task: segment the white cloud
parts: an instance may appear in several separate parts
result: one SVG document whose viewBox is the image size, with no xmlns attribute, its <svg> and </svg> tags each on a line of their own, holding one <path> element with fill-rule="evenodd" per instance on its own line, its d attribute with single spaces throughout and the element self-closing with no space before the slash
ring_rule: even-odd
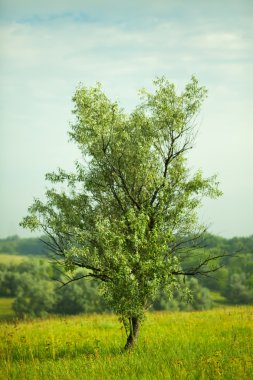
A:
<svg viewBox="0 0 253 380">
<path fill-rule="evenodd" d="M 203 35 L 196 38 L 196 44 L 199 48 L 210 49 L 223 49 L 227 51 L 230 50 L 244 50 L 249 48 L 250 46 L 250 42 L 244 39 L 239 33 L 225 32 L 217 32 L 215 33 L 207 33 Z"/>
</svg>

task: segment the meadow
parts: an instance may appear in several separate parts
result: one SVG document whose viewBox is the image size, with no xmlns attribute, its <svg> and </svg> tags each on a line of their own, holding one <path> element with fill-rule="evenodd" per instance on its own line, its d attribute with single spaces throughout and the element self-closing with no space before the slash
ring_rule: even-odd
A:
<svg viewBox="0 0 253 380">
<path fill-rule="evenodd" d="M 13 310 L 12 309 L 12 303 L 14 302 L 14 298 L 6 297 L 0 297 L 0 321 L 3 320 L 8 320 L 13 319 L 15 315 Z"/>
<path fill-rule="evenodd" d="M 1 362 L 0 367 L 0 379 L 10 380 L 49 379 L 120 379 L 215 379 L 234 379 L 247 380 L 253 378 L 253 306 L 245 307 L 229 307 L 197 312 L 162 312 L 148 313 L 142 328 L 138 344 L 133 352 L 123 352 L 122 348 L 125 341 L 125 332 L 115 316 L 109 315 L 83 315 L 68 317 L 51 317 L 47 319 L 39 319 L 31 321 L 1 322 L 0 343 Z"/>
<path fill-rule="evenodd" d="M 11 254 L 13 255 L 8 254 L 0 253 L 0 263 L 5 264 L 19 264 L 25 261 L 30 259 L 26 256 Z"/>
</svg>

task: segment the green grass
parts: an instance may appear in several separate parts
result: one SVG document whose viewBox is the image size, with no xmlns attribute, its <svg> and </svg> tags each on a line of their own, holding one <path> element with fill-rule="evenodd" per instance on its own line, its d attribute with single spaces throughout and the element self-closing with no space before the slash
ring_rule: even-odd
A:
<svg viewBox="0 0 253 380">
<path fill-rule="evenodd" d="M 204 380 L 233 379 L 247 380 L 253 377 L 253 361 L 252 357 L 253 343 L 253 307 L 230 307 L 201 312 L 182 313 L 178 312 L 174 313 L 165 312 L 148 314 L 141 331 L 139 342 L 134 352 L 122 353 L 122 348 L 125 341 L 125 334 L 116 317 L 108 315 L 79 316 L 64 318 L 53 318 L 15 323 L 5 323 L 1 325 L 0 340 L 0 350 L 2 361 L 0 365 L 0 379 L 16 380 L 43 379 L 105 379 L 200 379 Z"/>
<path fill-rule="evenodd" d="M 0 251 L 0 263 L 7 264 L 13 264 L 17 265 L 25 261 L 30 260 L 35 260 L 49 262 L 49 258 L 43 257 L 45 256 L 33 255 L 25 255 L 11 254 L 1 253 Z"/>
<path fill-rule="evenodd" d="M 28 260 L 29 258 L 29 256 L 16 255 L 12 254 L 8 254 L 0 253 L 0 263 L 7 264 L 19 264 L 25 260 Z"/>
<path fill-rule="evenodd" d="M 210 295 L 215 307 L 226 307 L 224 306 L 228 305 L 228 301 L 227 301 L 226 297 L 222 296 L 219 292 L 215 291 L 210 291 Z"/>
<path fill-rule="evenodd" d="M 14 298 L 0 298 L 0 320 L 8 320 L 13 318 L 14 316 L 14 312 L 12 309 L 12 304 L 14 300 Z"/>
</svg>

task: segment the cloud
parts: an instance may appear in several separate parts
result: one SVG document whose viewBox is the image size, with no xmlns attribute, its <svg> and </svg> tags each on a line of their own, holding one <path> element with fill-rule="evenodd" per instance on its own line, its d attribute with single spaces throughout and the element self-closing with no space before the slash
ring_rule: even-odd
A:
<svg viewBox="0 0 253 380">
<path fill-rule="evenodd" d="M 43 174 L 58 166 L 70 168 L 77 152 L 67 142 L 68 121 L 71 117 L 71 97 L 79 81 L 92 86 L 97 80 L 102 82 L 105 91 L 112 98 L 120 99 L 122 106 L 131 109 L 138 103 L 137 90 L 144 86 L 150 88 L 154 76 L 164 74 L 181 89 L 193 73 L 209 88 L 209 97 L 204 107 L 200 134 L 191 161 L 193 165 L 200 166 L 209 174 L 219 170 L 226 193 L 221 203 L 209 207 L 212 218 L 219 227 L 225 220 L 225 215 L 229 213 L 227 203 L 237 216 L 239 226 L 235 226 L 232 217 L 226 219 L 228 235 L 242 231 L 249 234 L 250 227 L 243 222 L 244 215 L 240 208 L 240 192 L 244 194 L 242 187 L 253 190 L 252 181 L 247 173 L 251 172 L 252 152 L 250 145 L 252 138 L 252 60 L 250 56 L 252 49 L 252 29 L 243 13 L 244 1 L 236 24 L 235 3 L 231 1 L 230 14 L 224 18 L 225 13 L 214 15 L 216 9 L 224 9 L 223 2 L 218 8 L 211 5 L 210 9 L 201 2 L 199 8 L 180 2 L 153 2 L 148 5 L 140 0 L 134 9 L 132 2 L 126 2 L 120 10 L 110 7 L 106 1 L 100 6 L 90 1 L 69 2 L 63 1 L 58 9 L 55 2 L 8 1 L 4 0 L 5 18 L 0 26 L 1 44 L 1 72 L 0 76 L 1 90 L 1 129 L 0 133 L 2 172 L 1 199 L 5 199 L 5 211 L 2 216 L 4 225 L 9 216 L 14 220 L 19 220 L 35 195 L 41 196 L 44 188 Z M 249 196 L 243 202 L 250 204 Z M 22 200 L 18 193 L 19 189 L 22 194 Z M 242 20 L 246 20 L 242 28 Z"/>
<path fill-rule="evenodd" d="M 19 66 L 30 66 L 41 63 L 53 66 L 60 60 L 63 67 L 70 62 L 90 57 L 94 59 L 103 56 L 106 60 L 132 58 L 153 57 L 153 61 L 157 64 L 158 58 L 161 62 L 168 58 L 174 62 L 180 58 L 184 61 L 204 61 L 208 65 L 206 57 L 211 55 L 216 62 L 222 58 L 233 59 L 243 58 L 248 51 L 251 44 L 238 33 L 209 33 L 203 30 L 201 34 L 193 29 L 189 35 L 188 29 L 171 22 L 158 24 L 147 30 L 128 30 L 120 26 L 106 26 L 102 24 L 91 23 L 79 24 L 69 22 L 55 25 L 51 27 L 41 25 L 37 26 L 19 24 L 17 23 L 1 27 L 2 45 L 2 58 L 9 60 L 8 64 L 12 62 Z M 146 64 L 152 63 L 150 59 Z"/>
<path fill-rule="evenodd" d="M 218 49 L 222 48 L 228 50 L 242 50 L 246 49 L 250 46 L 249 45 L 240 35 L 235 33 L 221 32 L 218 32 L 214 33 L 208 33 L 202 36 L 197 37 L 196 40 L 197 45 L 206 49 Z"/>
<path fill-rule="evenodd" d="M 40 0 L 36 1 L 30 0 L 1 0 L 1 19 L 7 21 L 16 21 L 26 23 L 46 23 L 71 20 L 77 22 L 84 22 L 88 21 L 99 22 L 106 24 L 117 23 L 124 24 L 130 27 L 141 29 L 163 20 L 176 20 L 185 25 L 192 27 L 193 21 L 195 25 L 202 24 L 217 25 L 226 27 L 229 22 L 233 28 L 241 27 L 246 21 L 250 27 L 251 23 L 251 17 L 253 9 L 253 5 L 251 0 L 222 0 L 212 0 L 212 2 L 205 2 L 198 0 L 191 0 L 191 2 L 187 2 L 183 0 L 131 0 L 120 2 L 117 0 L 71 0 L 57 0 L 53 1 L 47 0 Z M 225 26 L 223 20 L 226 19 Z"/>
</svg>

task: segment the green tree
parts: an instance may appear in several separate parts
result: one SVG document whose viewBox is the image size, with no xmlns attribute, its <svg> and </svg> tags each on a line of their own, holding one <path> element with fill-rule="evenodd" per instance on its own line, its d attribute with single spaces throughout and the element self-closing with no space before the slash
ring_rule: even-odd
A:
<svg viewBox="0 0 253 380">
<path fill-rule="evenodd" d="M 252 284 L 250 281 L 251 277 L 248 277 L 246 273 L 232 273 L 229 279 L 228 286 L 225 292 L 224 292 L 228 299 L 230 303 L 237 304 L 249 304 L 253 302 L 253 293 Z"/>
<path fill-rule="evenodd" d="M 64 260 L 65 267 L 69 270 L 78 267 L 86 268 L 88 272 L 85 276 L 94 278 L 101 281 L 100 290 L 110 307 L 120 316 L 128 332 L 126 348 L 134 347 L 145 310 L 149 308 L 161 288 L 171 293 L 177 285 L 179 277 L 207 271 L 207 265 L 211 258 L 204 257 L 195 268 L 182 268 L 181 264 L 185 257 L 191 253 L 203 228 L 198 224 L 196 210 L 200 204 L 203 196 L 216 197 L 221 194 L 217 187 L 216 177 L 203 178 L 201 171 L 191 174 L 187 164 L 186 154 L 191 148 L 194 141 L 196 118 L 206 94 L 206 89 L 199 86 L 197 79 L 193 77 L 182 93 L 177 95 L 175 86 L 162 77 L 154 81 L 155 92 L 141 91 L 141 104 L 129 115 L 103 93 L 99 84 L 92 88 L 80 86 L 73 97 L 76 122 L 71 126 L 70 137 L 78 146 L 82 154 L 83 162 L 76 162 L 76 170 L 72 173 L 68 173 L 61 169 L 45 176 L 54 186 L 46 192 L 46 201 L 35 200 L 21 224 L 32 230 L 38 229 L 48 236 L 47 245 Z"/>
<path fill-rule="evenodd" d="M 201 286 L 196 278 L 191 278 L 183 280 L 180 287 L 178 287 L 173 293 L 173 297 L 168 297 L 168 294 L 162 291 L 158 298 L 157 298 L 153 304 L 152 309 L 155 310 L 204 310 L 209 309 L 213 306 L 213 302 L 211 298 L 211 294 L 209 290 Z M 190 297 L 184 297 L 184 290 L 185 286 L 190 292 Z"/>
<path fill-rule="evenodd" d="M 52 309 L 55 301 L 55 295 L 54 284 L 49 281 L 41 279 L 35 279 L 33 275 L 29 273 L 24 273 L 22 277 L 22 281 L 19 286 L 17 292 L 15 300 L 13 304 L 13 309 L 18 317 L 33 316 L 31 317 L 40 316 L 44 316 L 48 314 Z"/>
<path fill-rule="evenodd" d="M 22 280 L 21 274 L 8 270 L 2 272 L 0 266 L 0 296 L 7 297 L 14 297 L 16 294 L 19 285 Z M 11 267 L 7 268 L 11 269 Z"/>
<path fill-rule="evenodd" d="M 102 299 L 98 294 L 97 283 L 93 280 L 87 281 L 81 280 L 77 282 L 73 282 L 67 286 L 63 286 L 62 289 L 58 288 L 56 300 L 54 307 L 53 312 L 58 314 L 71 314 L 99 312 L 109 311 Z M 80 277 L 79 273 L 75 273 L 76 278 Z"/>
</svg>

